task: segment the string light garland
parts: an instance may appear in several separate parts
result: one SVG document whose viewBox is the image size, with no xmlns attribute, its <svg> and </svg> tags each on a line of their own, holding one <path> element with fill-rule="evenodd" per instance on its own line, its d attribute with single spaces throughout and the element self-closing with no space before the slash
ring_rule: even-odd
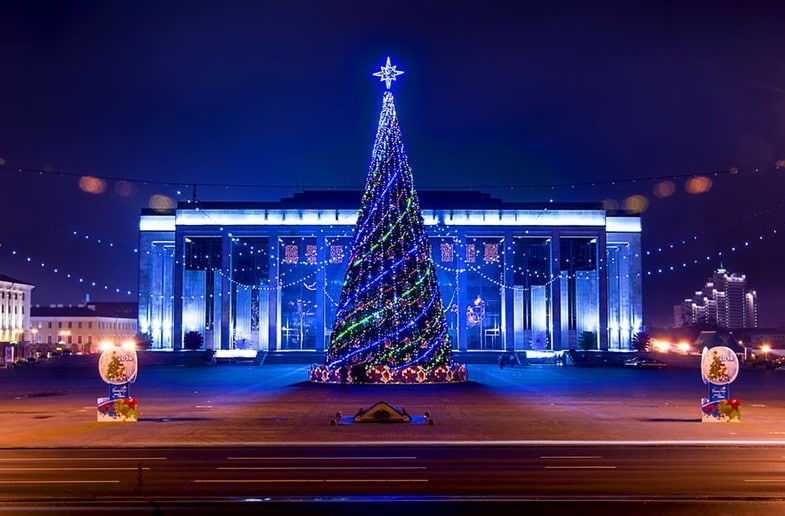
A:
<svg viewBox="0 0 785 516">
<path fill-rule="evenodd" d="M 520 286 L 505 284 L 503 280 L 505 273 L 511 271 L 537 280 L 543 285 L 547 285 L 560 278 L 560 276 L 544 275 L 537 269 L 528 269 L 513 265 L 504 265 L 501 271 L 497 269 L 497 262 L 479 263 L 454 252 L 451 256 L 459 263 L 454 267 L 443 265 L 444 260 L 434 260 L 435 268 L 456 275 L 468 272 L 478 275 L 488 282 L 504 289 L 514 289 Z M 324 260 L 303 262 L 314 269 L 299 277 L 295 273 L 282 270 L 279 275 L 279 283 L 275 288 L 268 285 L 253 285 L 245 284 L 233 278 L 235 272 L 216 268 L 211 269 L 226 278 L 232 283 L 242 288 L 266 291 L 276 288 L 284 289 L 296 286 L 309 279 L 315 278 L 325 267 L 343 263 L 345 250 L 340 251 L 342 259 L 336 262 L 335 245 L 330 242 L 331 255 Z M 678 265 L 668 265 L 649 269 L 642 274 L 650 276 L 672 272 L 692 266 L 702 264 L 715 258 L 722 258 L 727 253 L 736 253 L 750 249 L 755 242 L 761 243 L 767 237 L 764 233 L 755 238 L 729 245 L 725 248 L 700 257 L 680 261 Z M 643 252 L 644 258 L 670 250 L 674 250 L 681 244 L 699 243 L 706 235 L 692 235 L 691 237 Z M 449 230 L 435 226 L 430 229 L 438 234 L 432 239 L 452 239 L 456 238 Z M 769 231 L 769 237 L 778 237 L 785 233 L 782 229 L 774 228 Z M 771 210 L 764 210 L 742 218 L 745 219 L 768 214 Z M 602 269 L 605 260 L 601 259 L 598 268 Z M 714 230 L 721 230 L 726 226 L 715 226 Z M 337 236 L 332 239 L 345 239 L 347 236 Z M 492 267 L 496 275 L 488 274 Z M 246 247 L 240 239 L 235 242 Z M 286 279 L 289 274 L 293 275 L 292 279 Z M 516 252 L 512 250 L 512 257 L 516 256 Z M 451 299 L 445 306 L 453 304 Z M 567 279 L 575 276 L 568 274 Z"/>
<path fill-rule="evenodd" d="M 731 245 L 722 250 L 717 251 L 707 255 L 700 259 L 696 258 L 690 261 L 683 261 L 678 265 L 673 265 L 661 267 L 646 271 L 645 275 L 648 276 L 658 275 L 683 269 L 693 265 L 709 262 L 715 259 L 721 259 L 725 257 L 727 253 L 733 253 L 750 248 L 753 242 L 760 242 L 765 239 L 765 235 L 760 235 L 754 239 L 748 239 L 740 243 Z M 771 235 L 775 235 L 780 236 L 785 233 L 782 229 L 775 228 L 770 231 Z"/>
<path fill-rule="evenodd" d="M 99 237 L 95 237 L 85 232 L 84 232 L 75 229 L 71 231 L 71 235 L 82 241 L 94 243 L 101 246 L 106 246 L 113 249 L 130 249 L 134 254 L 138 254 L 139 250 L 135 247 L 116 243 L 112 241 L 107 241 Z"/>
<path fill-rule="evenodd" d="M 78 275 L 63 271 L 58 267 L 49 267 L 45 261 L 35 260 L 27 254 L 27 256 L 14 249 L 9 248 L 0 243 L 0 248 L 5 247 L 8 251 L 8 255 L 21 260 L 26 263 L 31 265 L 38 264 L 41 269 L 45 269 L 52 273 L 62 275 L 67 279 L 72 280 L 82 286 L 94 288 L 109 292 L 113 292 L 128 295 L 136 295 L 136 290 L 126 289 L 122 289 L 104 284 L 100 285 L 97 281 L 86 279 Z"/>
<path fill-rule="evenodd" d="M 756 243 L 760 243 L 767 237 L 764 233 L 755 238 L 729 245 L 722 249 L 700 257 L 681 260 L 676 264 L 666 265 L 647 269 L 643 274 L 649 277 L 675 272 L 689 267 L 702 265 L 714 259 L 720 259 L 728 253 L 736 253 L 748 250 Z M 734 225 L 747 222 L 758 217 L 768 216 L 785 205 L 781 202 L 773 206 L 740 217 L 732 223 L 717 225 L 703 232 L 644 251 L 644 257 L 650 257 L 663 254 L 667 251 L 676 251 L 678 247 L 700 242 L 713 233 Z M 52 266 L 34 259 L 27 254 L 18 250 L 10 250 L 9 255 L 30 264 L 39 263 L 42 268 L 50 268 L 52 273 L 63 274 L 68 279 L 73 280 L 81 285 L 129 295 L 133 295 L 133 290 L 116 288 L 108 285 L 99 286 L 100 282 L 82 278 L 70 273 L 61 273 L 61 268 Z M 443 266 L 436 261 L 434 266 L 447 272 L 457 274 L 468 271 L 477 274 L 490 283 L 504 289 L 515 289 L 516 285 L 506 285 L 503 281 L 503 274 L 499 274 L 498 278 L 487 274 L 482 268 L 465 262 L 454 268 Z M 134 254 L 138 253 L 139 249 L 117 244 L 88 234 L 79 230 L 74 230 L 70 233 L 79 240 L 88 241 L 115 249 L 131 249 Z M 270 290 L 271 286 L 259 285 L 246 285 L 234 279 L 229 271 L 218 268 L 213 270 L 227 278 L 238 287 L 262 290 Z M 283 271 L 279 278 L 283 281 L 276 287 L 284 289 L 297 286 L 300 282 L 299 278 L 285 280 L 287 273 Z M 336 265 L 335 256 L 324 261 L 310 263 L 318 268 L 310 277 L 314 277 L 317 272 L 327 265 Z M 449 229 L 435 226 L 431 230 L 437 233 L 439 238 L 454 238 Z M 510 269 L 528 276 L 537 276 L 539 271 L 522 270 L 520 267 L 508 266 L 504 270 Z M 769 231 L 769 238 L 781 236 L 784 232 L 775 228 Z M 547 285 L 559 278 L 551 276 L 541 283 Z M 209 215 L 202 211 L 203 216 L 209 219 Z M 444 305 L 451 306 L 454 299 Z M 456 255 L 463 263 L 465 258 Z M 336 300 L 331 300 L 333 305 L 337 305 Z M 238 239 L 239 244 L 246 245 Z M 144 251 L 149 255 L 151 251 Z"/>
<path fill-rule="evenodd" d="M 637 275 L 650 277 L 675 272 L 694 266 L 700 266 L 715 259 L 722 259 L 729 253 L 741 252 L 750 249 L 755 243 L 765 241 L 766 235 L 759 235 L 758 237 L 728 246 L 727 248 L 701 257 L 683 261 L 677 265 L 672 265 L 654 268 Z M 456 267 L 450 267 L 434 262 L 435 268 L 457 276 L 468 272 L 477 275 L 489 283 L 501 289 L 513 291 L 522 287 L 516 284 L 511 285 L 504 282 L 504 274 L 497 270 L 497 276 L 490 275 L 484 270 L 485 266 L 489 268 L 494 264 L 474 265 L 466 262 L 458 256 L 461 265 Z M 335 264 L 328 260 L 314 264 L 308 264 L 316 268 L 308 274 L 290 281 L 280 283 L 274 287 L 267 285 L 251 285 L 243 284 L 232 278 L 231 274 L 219 268 L 212 269 L 214 272 L 225 277 L 233 284 L 240 288 L 267 292 L 271 290 L 292 288 L 300 285 L 305 281 L 318 275 L 325 266 Z M 555 281 L 572 279 L 578 277 L 580 273 L 569 273 L 561 275 L 542 275 L 540 271 L 511 266 L 505 266 L 503 270 L 508 271 L 512 270 L 537 279 L 536 286 L 549 286 Z M 457 288 L 452 289 L 449 300 L 445 301 L 443 306 L 450 307 L 454 305 L 457 298 Z M 324 284 L 325 296 L 332 306 L 338 307 L 338 301 L 331 297 L 328 290 Z M 780 237 L 785 233 L 783 229 L 771 229 L 771 236 Z M 181 296 L 176 299 L 194 299 L 194 296 Z M 629 275 L 617 276 L 610 278 L 629 277 Z M 603 269 L 602 262 L 597 269 Z M 160 297 L 150 294 L 151 298 Z M 529 289 L 523 286 L 524 291 Z M 216 297 L 221 297 L 220 292 Z M 175 300 L 175 295 L 170 297 Z"/>
<path fill-rule="evenodd" d="M 485 191 L 504 190 L 512 191 L 544 189 L 548 190 L 565 189 L 574 189 L 578 187 L 592 187 L 641 183 L 683 179 L 688 180 L 698 177 L 714 177 L 748 175 L 785 170 L 784 160 L 779 160 L 767 168 L 740 169 L 735 167 L 719 170 L 708 170 L 633 177 L 625 177 L 583 181 L 544 183 L 474 183 L 450 184 L 447 190 L 481 190 Z M 119 181 L 136 184 L 194 188 L 245 189 L 326 190 L 344 190 L 345 186 L 336 184 L 314 183 L 235 183 L 203 182 L 197 183 L 135 178 L 120 176 L 91 174 L 91 177 L 108 181 Z M 42 176 L 81 178 L 86 174 L 73 173 L 28 167 L 15 167 L 7 165 L 0 165 L 0 172 L 26 173 Z M 430 185 L 421 183 L 419 188 L 445 190 L 445 184 Z"/>
</svg>

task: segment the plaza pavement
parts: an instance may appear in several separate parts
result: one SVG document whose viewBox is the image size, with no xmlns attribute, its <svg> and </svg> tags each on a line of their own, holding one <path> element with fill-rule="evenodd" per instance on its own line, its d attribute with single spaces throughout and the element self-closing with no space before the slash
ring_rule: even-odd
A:
<svg viewBox="0 0 785 516">
<path fill-rule="evenodd" d="M 742 370 L 730 393 L 743 401 L 741 423 L 701 423 L 699 399 L 707 394 L 697 367 L 670 367 L 661 371 L 643 371 L 622 367 L 592 367 L 533 365 L 504 368 L 488 364 L 469 364 L 469 383 L 436 385 L 326 385 L 307 382 L 308 364 L 292 364 L 187 366 L 146 364 L 141 359 L 138 380 L 131 387 L 131 394 L 139 399 L 139 421 L 135 423 L 97 423 L 95 398 L 107 396 L 108 388 L 97 374 L 97 357 L 66 357 L 11 370 L 0 370 L 0 448 L 272 445 L 378 443 L 422 443 L 445 444 L 471 441 L 492 445 L 537 441 L 558 443 L 597 441 L 662 443 L 685 442 L 713 444 L 762 443 L 785 444 L 785 371 Z M 432 424 L 380 423 L 332 424 L 338 414 L 351 415 L 382 400 L 416 417 L 430 412 Z"/>
</svg>

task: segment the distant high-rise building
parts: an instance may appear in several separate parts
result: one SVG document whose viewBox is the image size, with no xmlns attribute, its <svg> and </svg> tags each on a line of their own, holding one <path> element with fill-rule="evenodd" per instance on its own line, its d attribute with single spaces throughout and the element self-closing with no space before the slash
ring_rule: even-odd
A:
<svg viewBox="0 0 785 516">
<path fill-rule="evenodd" d="M 711 278 L 707 280 L 702 290 L 696 291 L 693 297 L 684 300 L 681 304 L 674 307 L 674 321 L 676 326 L 700 326 L 732 329 L 745 328 L 754 328 L 758 327 L 757 312 L 757 297 L 756 292 L 747 290 L 746 276 L 728 272 L 723 268 L 716 269 Z"/>
</svg>

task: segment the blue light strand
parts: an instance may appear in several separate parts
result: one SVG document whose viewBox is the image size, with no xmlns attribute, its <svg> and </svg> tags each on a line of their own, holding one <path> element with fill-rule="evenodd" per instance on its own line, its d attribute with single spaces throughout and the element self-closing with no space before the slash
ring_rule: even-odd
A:
<svg viewBox="0 0 785 516">
<path fill-rule="evenodd" d="M 131 249 L 134 254 L 139 254 L 139 249 L 135 247 L 122 244 L 118 244 L 111 241 L 107 241 L 99 237 L 95 237 L 85 232 L 75 229 L 71 231 L 71 235 L 81 241 L 90 242 L 103 246 L 107 246 L 113 249 Z"/>
<path fill-rule="evenodd" d="M 702 264 L 715 258 L 721 258 L 728 252 L 734 253 L 749 249 L 755 241 L 759 242 L 765 240 L 765 235 L 760 235 L 754 239 L 731 245 L 724 250 L 715 251 L 702 258 L 692 258 L 678 264 L 649 269 L 639 275 L 651 276 L 684 269 L 696 265 Z M 510 286 L 501 280 L 487 275 L 482 266 L 473 265 L 465 262 L 465 258 L 456 254 L 456 260 L 460 261 L 462 266 L 451 267 L 440 264 L 438 260 L 433 261 L 435 268 L 458 275 L 468 271 L 479 275 L 489 282 L 503 288 L 513 290 L 517 285 Z M 222 269 L 215 268 L 214 270 L 238 285 L 248 288 L 252 288 L 260 290 L 269 290 L 274 287 L 264 286 L 246 285 L 231 279 L 231 275 Z M 313 272 L 302 278 L 308 279 L 328 265 L 337 265 L 330 262 L 329 258 L 313 263 L 306 264 L 318 268 Z M 297 279 L 289 283 L 279 286 L 280 289 L 297 285 L 301 280 Z M 550 275 L 542 285 L 547 285 L 558 279 L 559 276 Z M 504 271 L 510 270 L 527 273 L 513 266 L 504 266 Z M 783 232 L 774 227 L 770 236 L 780 236 Z M 646 256 L 650 256 L 652 252 L 647 252 Z M 536 273 L 530 276 L 538 277 Z M 492 263 L 487 266 L 494 266 Z M 693 239 L 698 240 L 697 236 Z"/>
<path fill-rule="evenodd" d="M 552 190 L 561 189 L 573 189 L 583 186 L 594 187 L 608 185 L 630 184 L 671 180 L 688 179 L 701 176 L 733 176 L 740 177 L 770 172 L 778 173 L 785 168 L 781 159 L 765 167 L 750 169 L 732 168 L 720 170 L 701 170 L 690 172 L 675 172 L 664 175 L 653 175 L 638 177 L 629 177 L 562 183 L 514 183 L 491 185 L 485 182 L 473 184 L 455 184 L 450 187 L 457 190 L 473 189 L 502 190 L 514 191 L 519 190 L 546 189 Z M 183 187 L 214 188 L 224 191 L 231 188 L 246 189 L 254 188 L 265 189 L 340 189 L 342 185 L 308 184 L 237 183 L 190 183 L 160 180 L 143 179 L 106 175 L 98 175 L 91 172 L 90 176 L 107 181 L 124 181 L 129 183 L 145 185 L 157 185 Z M 38 176 L 52 176 L 82 178 L 84 174 L 42 169 L 31 167 L 16 167 L 0 164 L 0 172 L 9 171 L 16 173 L 28 173 Z M 440 188 L 444 185 L 427 185 L 423 188 Z"/>
<path fill-rule="evenodd" d="M 722 231 L 730 227 L 736 226 L 749 221 L 758 217 L 768 216 L 785 206 L 785 201 L 781 201 L 775 205 L 766 209 L 750 213 L 737 218 L 732 222 L 726 224 L 716 225 L 692 236 L 683 238 L 678 241 L 673 241 L 649 250 L 644 251 L 644 255 L 649 256 L 667 251 L 669 249 L 676 249 L 676 247 L 693 243 L 706 236 L 711 233 Z"/>
<path fill-rule="evenodd" d="M 734 253 L 741 250 L 745 250 L 749 248 L 752 242 L 758 241 L 759 242 L 765 239 L 763 235 L 759 235 L 757 239 L 747 240 L 740 244 L 735 244 L 728 247 L 725 251 L 721 250 L 705 256 L 703 259 L 693 259 L 691 263 L 689 261 L 685 261 L 680 264 L 675 266 L 673 265 L 662 267 L 646 271 L 645 275 L 650 276 L 663 274 L 669 272 L 674 272 L 678 270 L 682 270 L 694 265 L 700 264 L 711 261 L 718 258 L 722 258 L 727 256 L 723 253 L 727 252 Z M 772 230 L 772 234 L 778 235 L 783 234 L 775 229 Z"/>
<path fill-rule="evenodd" d="M 99 286 L 99 282 L 92 280 L 86 280 L 78 275 L 72 274 L 68 272 L 61 271 L 59 267 L 49 267 L 45 262 L 36 260 L 29 256 L 24 256 L 16 250 L 9 248 L 0 243 L 0 247 L 7 247 L 9 255 L 15 258 L 20 259 L 26 263 L 31 264 L 38 263 L 42 269 L 48 270 L 51 273 L 64 275 L 66 279 L 73 280 L 81 285 L 106 291 L 113 291 L 117 293 L 128 295 L 137 295 L 134 290 L 127 290 L 114 287 L 107 285 Z"/>
</svg>

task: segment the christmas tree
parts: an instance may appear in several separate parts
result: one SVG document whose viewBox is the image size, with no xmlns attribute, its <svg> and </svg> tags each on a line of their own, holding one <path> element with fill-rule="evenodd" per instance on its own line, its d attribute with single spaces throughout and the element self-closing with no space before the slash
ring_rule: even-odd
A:
<svg viewBox="0 0 785 516">
<path fill-rule="evenodd" d="M 729 379 L 727 368 L 721 361 L 717 352 L 714 350 L 710 366 L 709 373 L 707 377 L 708 380 L 713 383 L 722 384 L 727 383 Z"/>
<path fill-rule="evenodd" d="M 116 352 L 112 352 L 112 355 L 107 367 L 105 375 L 108 380 L 119 381 L 127 381 L 127 375 L 124 364 L 120 362 Z"/>
<path fill-rule="evenodd" d="M 462 374 L 456 374 L 451 358 L 451 346 L 433 262 L 410 166 L 405 152 L 392 92 L 385 90 L 375 142 L 353 239 L 352 253 L 347 267 L 325 366 L 319 374 L 331 382 L 335 377 L 333 372 L 349 367 L 355 380 L 377 382 L 437 381 L 457 381 L 465 379 L 465 368 L 459 368 Z M 376 73 L 387 86 L 401 74 L 388 60 L 386 66 Z"/>
</svg>

